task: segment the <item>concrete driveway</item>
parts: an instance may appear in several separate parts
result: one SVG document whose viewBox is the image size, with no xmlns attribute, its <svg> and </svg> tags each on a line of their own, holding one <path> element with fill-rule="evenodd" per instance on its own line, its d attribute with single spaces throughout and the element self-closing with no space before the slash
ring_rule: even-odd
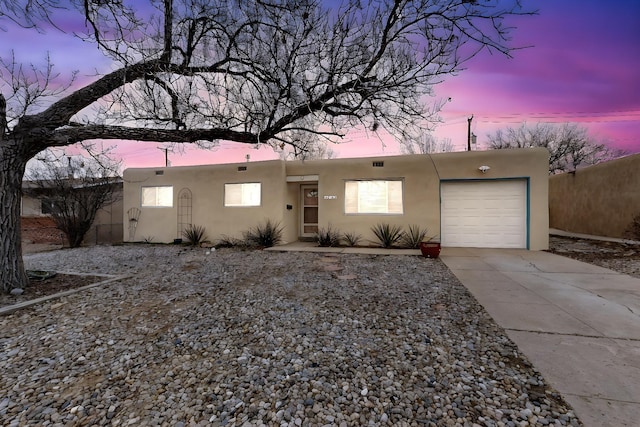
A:
<svg viewBox="0 0 640 427">
<path fill-rule="evenodd" d="M 617 272 L 545 252 L 519 250 L 444 248 L 440 258 L 469 290 L 544 376 L 551 385 L 558 390 L 573 407 L 585 426 L 638 426 L 640 422 L 640 280 Z"/>
</svg>

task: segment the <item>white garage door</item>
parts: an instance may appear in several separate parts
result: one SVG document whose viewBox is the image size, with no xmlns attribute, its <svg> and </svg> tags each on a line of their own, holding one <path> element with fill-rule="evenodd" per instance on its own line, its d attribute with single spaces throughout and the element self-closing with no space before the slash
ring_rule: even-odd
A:
<svg viewBox="0 0 640 427">
<path fill-rule="evenodd" d="M 441 184 L 441 242 L 443 246 L 456 247 L 526 248 L 527 241 L 526 236 L 526 180 L 511 180 L 509 181 L 480 181 L 446 182 Z"/>
</svg>

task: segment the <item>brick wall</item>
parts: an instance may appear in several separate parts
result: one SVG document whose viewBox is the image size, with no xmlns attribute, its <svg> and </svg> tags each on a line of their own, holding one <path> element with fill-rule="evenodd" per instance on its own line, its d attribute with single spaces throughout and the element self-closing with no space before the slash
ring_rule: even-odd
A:
<svg viewBox="0 0 640 427">
<path fill-rule="evenodd" d="M 34 243 L 43 243 L 62 244 L 65 240 L 63 233 L 55 227 L 54 221 L 49 217 L 21 217 L 21 224 L 22 240 Z"/>
</svg>

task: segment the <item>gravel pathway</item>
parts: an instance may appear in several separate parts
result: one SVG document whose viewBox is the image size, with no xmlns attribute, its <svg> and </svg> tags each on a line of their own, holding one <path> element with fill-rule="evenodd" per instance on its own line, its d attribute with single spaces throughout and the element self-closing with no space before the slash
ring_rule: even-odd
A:
<svg viewBox="0 0 640 427">
<path fill-rule="evenodd" d="M 329 425 L 344 426 L 488 426 L 581 425 L 568 408 L 481 307 L 440 261 L 408 256 L 334 255 L 253 251 L 191 249 L 171 246 L 130 245 L 115 247 L 95 247 L 27 255 L 28 268 L 133 275 L 130 279 L 63 298 L 0 318 L 0 424 L 10 426 L 28 425 L 307 426 Z"/>
</svg>

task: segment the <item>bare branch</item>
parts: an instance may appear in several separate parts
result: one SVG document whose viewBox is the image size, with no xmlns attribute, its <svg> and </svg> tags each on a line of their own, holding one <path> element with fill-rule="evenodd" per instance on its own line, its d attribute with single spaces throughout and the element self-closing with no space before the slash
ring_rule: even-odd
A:
<svg viewBox="0 0 640 427">
<path fill-rule="evenodd" d="M 71 247 L 78 247 L 82 242 L 84 237 L 92 225 L 99 210 L 114 200 L 119 180 L 118 176 L 120 163 L 112 160 L 107 156 L 108 150 L 89 144 L 80 145 L 81 153 L 73 155 L 68 152 L 58 153 L 48 150 L 39 155 L 37 165 L 29 171 L 25 185 L 25 192 L 47 204 L 57 228 L 64 232 Z"/>
<path fill-rule="evenodd" d="M 225 140 L 276 147 L 289 145 L 296 157 L 315 152 L 314 144 L 339 141 L 350 127 L 359 126 L 375 133 L 381 128 L 398 137 L 417 134 L 423 124 L 437 121 L 439 104 L 427 101 L 442 78 L 461 70 L 467 60 L 485 50 L 511 54 L 509 17 L 533 13 L 521 7 L 519 0 L 483 1 L 455 0 L 347 0 L 332 10 L 318 0 L 159 0 L 137 1 L 111 0 L 67 0 L 62 4 L 71 6 L 65 14 L 65 19 L 74 7 L 83 26 L 75 35 L 97 46 L 112 62 L 112 71 L 72 91 L 55 73 L 49 59 L 43 68 L 18 64 L 14 58 L 2 60 L 2 95 L 6 103 L 6 114 L 0 112 L 0 182 L 4 183 L 0 196 L 7 225 L 0 234 L 0 260 L 0 279 L 6 291 L 13 282 L 24 282 L 26 277 L 19 259 L 19 215 L 20 183 L 27 161 L 45 148 L 98 139 L 120 139 L 183 143 Z M 5 0 L 0 3 L 0 24 L 8 19 L 30 28 L 54 18 L 54 0 Z"/>
<path fill-rule="evenodd" d="M 51 146 L 63 146 L 92 139 L 114 139 L 140 141 L 193 143 L 199 141 L 207 141 L 226 140 L 252 144 L 260 143 L 258 136 L 252 133 L 232 131 L 226 128 L 184 129 L 148 129 L 120 126 L 98 125 L 84 125 L 80 126 L 64 126 L 55 130 Z"/>
<path fill-rule="evenodd" d="M 42 23 L 52 24 L 51 15 L 54 10 L 62 8 L 57 0 L 4 0 L 0 2 L 0 23 L 3 17 L 10 20 L 22 27 L 27 28 L 33 28 L 40 31 Z M 0 25 L 0 31 L 6 31 L 6 29 Z"/>
<path fill-rule="evenodd" d="M 613 150 L 589 136 L 587 128 L 575 123 L 566 123 L 559 125 L 547 123 L 538 123 L 534 125 L 523 123 L 520 127 L 497 131 L 493 134 L 488 135 L 490 148 L 497 149 L 543 147 L 549 151 L 549 173 L 553 174 L 574 171 L 578 168 L 594 164 L 622 156 L 625 152 Z"/>
</svg>

